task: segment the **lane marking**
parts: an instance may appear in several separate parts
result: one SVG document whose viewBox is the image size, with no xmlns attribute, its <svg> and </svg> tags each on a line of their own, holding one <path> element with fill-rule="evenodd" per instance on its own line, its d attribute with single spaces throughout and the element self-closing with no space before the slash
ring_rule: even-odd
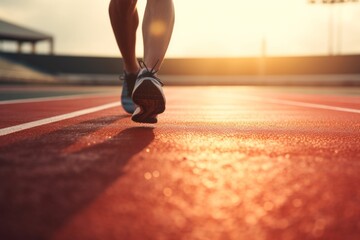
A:
<svg viewBox="0 0 360 240">
<path fill-rule="evenodd" d="M 116 94 L 114 93 L 108 93 L 100 94 L 96 93 L 93 93 L 89 94 L 84 94 L 70 95 L 64 96 L 44 97 L 34 98 L 20 99 L 8 100 L 0 101 L 0 105 L 12 104 L 25 103 L 41 102 L 50 101 L 55 101 L 68 100 L 75 99 L 88 98 L 99 97 L 112 96 L 116 96 Z"/>
<path fill-rule="evenodd" d="M 28 129 L 60 121 L 72 118 L 91 113 L 115 107 L 121 106 L 120 102 L 115 102 L 103 105 L 102 105 L 95 107 L 90 108 L 76 111 L 69 113 L 56 116 L 39 120 L 26 123 L 14 126 L 1 129 L 0 130 L 0 136 L 2 136 L 10 134 Z"/>
<path fill-rule="evenodd" d="M 243 98 L 251 100 L 264 102 L 268 103 L 272 103 L 284 105 L 297 106 L 301 107 L 312 108 L 330 110 L 343 112 L 347 112 L 360 114 L 360 110 L 358 109 L 347 108 L 341 107 L 337 107 L 329 105 L 320 104 L 312 103 L 300 102 L 298 101 L 284 100 L 272 98 L 257 97 L 245 96 L 247 97 L 242 96 L 241 98 Z"/>
</svg>

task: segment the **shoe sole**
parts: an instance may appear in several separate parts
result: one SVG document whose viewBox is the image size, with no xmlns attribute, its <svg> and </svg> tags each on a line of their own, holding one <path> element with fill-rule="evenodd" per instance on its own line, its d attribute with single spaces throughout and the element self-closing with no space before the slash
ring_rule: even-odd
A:
<svg viewBox="0 0 360 240">
<path fill-rule="evenodd" d="M 135 104 L 139 106 L 141 110 L 139 113 L 132 116 L 132 120 L 136 122 L 143 123 L 157 123 L 157 115 L 165 111 L 165 100 L 163 95 L 161 91 L 149 80 L 144 80 L 135 90 L 132 97 Z"/>
</svg>

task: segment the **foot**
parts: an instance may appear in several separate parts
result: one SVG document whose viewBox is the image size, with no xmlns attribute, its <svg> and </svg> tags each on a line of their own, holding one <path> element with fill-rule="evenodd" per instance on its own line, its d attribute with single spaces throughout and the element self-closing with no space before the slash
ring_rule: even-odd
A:
<svg viewBox="0 0 360 240">
<path fill-rule="evenodd" d="M 159 78 L 157 78 L 153 69 L 149 70 L 146 66 L 141 69 L 138 75 L 134 88 L 132 95 L 132 98 L 136 106 L 135 112 L 133 113 L 132 118 L 133 121 L 143 123 L 157 123 L 157 115 L 165 111 L 165 98 L 162 87 L 163 85 Z"/>
<path fill-rule="evenodd" d="M 133 114 L 135 110 L 135 105 L 133 101 L 131 96 L 134 88 L 135 83 L 137 78 L 137 74 L 129 74 L 125 72 L 123 78 L 123 84 L 121 96 L 121 104 L 125 111 L 130 114 Z"/>
</svg>

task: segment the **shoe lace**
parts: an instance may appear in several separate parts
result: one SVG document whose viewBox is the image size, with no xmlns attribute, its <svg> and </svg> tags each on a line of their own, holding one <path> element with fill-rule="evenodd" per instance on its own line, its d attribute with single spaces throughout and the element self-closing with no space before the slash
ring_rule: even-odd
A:
<svg viewBox="0 0 360 240">
<path fill-rule="evenodd" d="M 150 70 L 147 66 L 143 60 L 139 60 L 139 64 L 141 68 L 145 68 L 147 70 L 139 76 L 140 78 L 145 77 L 150 77 L 155 79 L 159 82 L 161 86 L 164 86 L 164 84 L 156 75 L 156 73 L 159 71 L 155 70 L 155 69 L 159 62 L 159 60 L 158 59 L 156 63 Z"/>
</svg>

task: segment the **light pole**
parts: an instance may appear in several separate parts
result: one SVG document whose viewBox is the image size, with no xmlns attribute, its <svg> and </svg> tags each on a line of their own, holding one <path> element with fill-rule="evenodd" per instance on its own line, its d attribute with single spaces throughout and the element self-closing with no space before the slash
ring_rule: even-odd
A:
<svg viewBox="0 0 360 240">
<path fill-rule="evenodd" d="M 360 0 L 309 0 L 307 1 L 311 4 L 327 4 L 329 7 L 329 20 L 328 41 L 329 56 L 334 54 L 333 46 L 334 44 L 334 38 L 333 40 L 334 34 L 334 19 L 333 6 L 336 4 L 341 4 L 353 2 L 357 2 Z M 338 19 L 338 24 L 337 35 L 337 39 L 338 53 L 340 54 L 341 49 L 342 33 L 342 15 L 341 17 L 342 12 L 340 12 L 340 19 Z"/>
</svg>

